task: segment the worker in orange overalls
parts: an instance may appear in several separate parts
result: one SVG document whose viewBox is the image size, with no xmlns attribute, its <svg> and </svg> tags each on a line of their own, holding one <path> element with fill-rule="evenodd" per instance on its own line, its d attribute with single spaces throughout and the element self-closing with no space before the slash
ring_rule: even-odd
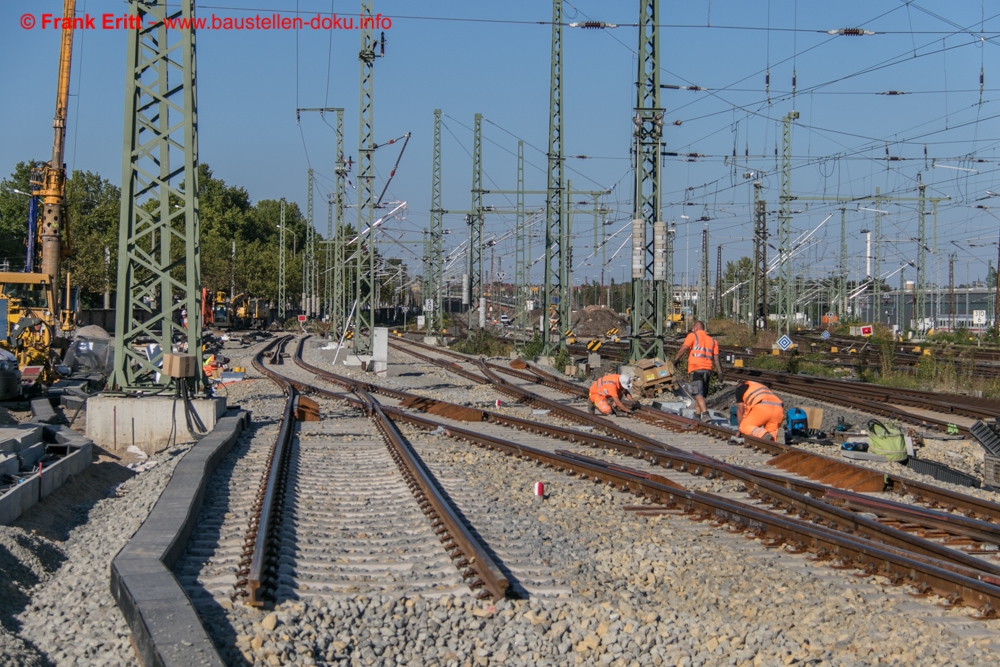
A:
<svg viewBox="0 0 1000 667">
<path fill-rule="evenodd" d="M 595 381 L 590 388 L 589 393 L 590 404 L 589 411 L 595 414 L 595 408 L 605 415 L 614 413 L 631 411 L 632 407 L 624 404 L 620 398 L 626 394 L 630 400 L 631 377 L 627 375 L 609 374 Z"/>
<path fill-rule="evenodd" d="M 768 440 L 777 441 L 778 428 L 784 417 L 783 402 L 763 384 L 751 381 L 747 381 L 738 388 L 736 393 L 737 405 L 737 416 L 741 433 Z"/>
<path fill-rule="evenodd" d="M 689 351 L 687 369 L 693 380 L 701 383 L 700 392 L 696 392 L 694 396 L 701 419 L 707 418 L 707 405 L 705 399 L 712 370 L 713 362 L 720 381 L 724 380 L 719 357 L 719 350 L 717 342 L 705 331 L 703 321 L 695 320 L 690 331 L 675 358 L 674 363 L 678 363 L 685 353 Z"/>
</svg>

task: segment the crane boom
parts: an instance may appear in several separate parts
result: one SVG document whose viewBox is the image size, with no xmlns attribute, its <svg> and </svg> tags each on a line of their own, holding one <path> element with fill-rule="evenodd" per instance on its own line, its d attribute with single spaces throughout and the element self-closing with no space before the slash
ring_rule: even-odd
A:
<svg viewBox="0 0 1000 667">
<path fill-rule="evenodd" d="M 42 187 L 39 193 L 42 200 L 42 222 L 39 232 L 41 243 L 41 272 L 48 275 L 57 294 L 60 280 L 60 261 L 64 254 L 61 236 L 64 224 L 66 176 L 64 166 L 65 135 L 74 29 L 75 0 L 64 0 L 62 25 L 69 27 L 62 30 L 57 88 L 56 107 L 53 123 L 54 136 L 51 161 L 43 167 Z M 61 304 L 57 298 L 55 306 L 57 313 Z"/>
</svg>

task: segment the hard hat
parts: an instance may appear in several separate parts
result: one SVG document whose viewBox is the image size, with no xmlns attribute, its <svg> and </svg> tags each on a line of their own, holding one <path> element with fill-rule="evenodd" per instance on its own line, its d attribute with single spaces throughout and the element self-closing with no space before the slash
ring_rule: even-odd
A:
<svg viewBox="0 0 1000 667">
<path fill-rule="evenodd" d="M 619 380 L 621 385 L 623 389 L 630 392 L 631 384 L 631 378 L 629 375 L 621 374 Z"/>
</svg>

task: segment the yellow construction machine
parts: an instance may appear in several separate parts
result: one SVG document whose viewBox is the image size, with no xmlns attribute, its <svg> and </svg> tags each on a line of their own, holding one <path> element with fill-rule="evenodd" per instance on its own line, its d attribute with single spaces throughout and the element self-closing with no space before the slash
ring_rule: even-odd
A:
<svg viewBox="0 0 1000 667">
<path fill-rule="evenodd" d="M 680 301 L 674 301 L 668 312 L 667 319 L 671 326 L 685 322 L 685 314 L 682 305 Z"/>
<path fill-rule="evenodd" d="M 8 350 L 16 356 L 22 375 L 22 382 L 29 384 L 35 382 L 49 384 L 55 380 L 54 369 L 60 362 L 67 338 L 57 338 L 57 330 L 65 332 L 72 329 L 72 323 L 58 324 L 56 318 L 56 291 L 53 285 L 44 280 L 44 274 L 34 273 L 0 272 L 0 330 L 6 331 L 6 336 L 0 343 L 0 347 Z"/>
<path fill-rule="evenodd" d="M 257 297 L 249 297 L 241 294 L 233 298 L 232 302 L 234 317 L 232 327 L 238 329 L 260 329 L 265 328 L 271 315 L 269 305 L 265 299 Z"/>
</svg>

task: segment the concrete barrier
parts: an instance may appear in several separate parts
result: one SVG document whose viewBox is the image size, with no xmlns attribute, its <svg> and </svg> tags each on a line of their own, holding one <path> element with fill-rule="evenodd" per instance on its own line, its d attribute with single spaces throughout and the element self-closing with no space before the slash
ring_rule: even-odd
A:
<svg viewBox="0 0 1000 667">
<path fill-rule="evenodd" d="M 140 662 L 146 667 L 159 667 L 200 665 L 221 667 L 224 663 L 202 624 L 186 593 L 173 574 L 172 569 L 182 554 L 198 517 L 208 480 L 220 461 L 231 450 L 243 428 L 249 424 L 249 414 L 243 410 L 219 419 L 213 430 L 184 455 L 145 522 L 112 561 L 110 589 L 131 630 Z"/>
<path fill-rule="evenodd" d="M 93 460 L 93 443 L 89 440 L 65 427 L 56 427 L 69 431 L 73 436 L 63 436 L 65 442 L 59 443 L 46 425 L 45 432 L 47 438 L 52 444 L 32 444 L 19 450 L 14 459 L 3 462 L 13 466 L 13 472 L 22 467 L 33 466 L 43 454 L 43 449 L 63 447 L 63 457 L 45 467 L 40 475 L 36 472 L 19 484 L 0 496 L 0 525 L 9 525 L 22 514 L 61 486 L 69 477 L 81 473 Z M 37 431 L 43 432 L 40 426 Z"/>
</svg>

